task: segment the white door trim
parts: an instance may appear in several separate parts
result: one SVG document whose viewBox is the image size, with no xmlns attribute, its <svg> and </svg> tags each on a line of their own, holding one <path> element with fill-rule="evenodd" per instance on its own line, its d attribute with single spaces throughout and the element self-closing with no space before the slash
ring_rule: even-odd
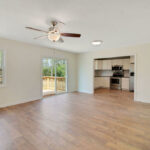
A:
<svg viewBox="0 0 150 150">
<path fill-rule="evenodd" d="M 124 55 L 113 57 L 115 58 L 119 57 L 123 57 L 130 56 L 128 57 L 134 56 L 134 75 L 135 73 L 134 78 L 134 101 L 137 101 L 137 54 L 136 53 L 134 54 L 128 55 Z M 94 95 L 94 83 L 95 75 L 94 62 L 95 59 L 98 59 L 98 58 L 95 58 L 93 60 L 93 92 L 92 92 Z M 110 56 L 111 57 L 103 57 L 99 58 L 100 59 L 103 59 L 108 58 L 106 59 L 110 58 L 114 58 Z"/>
</svg>

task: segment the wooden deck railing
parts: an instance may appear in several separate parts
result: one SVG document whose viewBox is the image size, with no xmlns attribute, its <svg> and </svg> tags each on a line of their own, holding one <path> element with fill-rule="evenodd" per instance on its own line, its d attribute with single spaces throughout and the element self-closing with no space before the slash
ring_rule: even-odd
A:
<svg viewBox="0 0 150 150">
<path fill-rule="evenodd" d="M 55 77 L 53 76 L 43 76 L 43 90 L 55 90 Z M 66 91 L 66 82 L 65 77 L 56 77 L 56 81 L 57 87 L 56 85 L 57 89 L 56 90 Z"/>
<path fill-rule="evenodd" d="M 0 84 L 2 84 L 2 79 L 3 81 L 2 75 L 1 73 L 0 76 Z"/>
</svg>

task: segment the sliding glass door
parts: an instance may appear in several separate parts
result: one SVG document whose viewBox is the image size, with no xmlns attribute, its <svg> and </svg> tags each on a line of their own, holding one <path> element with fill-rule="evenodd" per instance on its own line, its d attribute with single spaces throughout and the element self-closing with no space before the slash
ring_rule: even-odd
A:
<svg viewBox="0 0 150 150">
<path fill-rule="evenodd" d="M 67 90 L 67 65 L 66 60 L 60 59 L 48 58 L 44 58 L 42 62 L 43 64 L 42 72 L 43 76 L 42 75 L 43 87 L 43 94 L 44 96 L 49 95 L 60 93 L 66 92 Z"/>
</svg>

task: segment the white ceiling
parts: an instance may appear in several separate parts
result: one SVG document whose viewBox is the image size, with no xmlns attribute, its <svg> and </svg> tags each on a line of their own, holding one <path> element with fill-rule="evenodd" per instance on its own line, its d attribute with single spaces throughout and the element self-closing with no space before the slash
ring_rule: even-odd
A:
<svg viewBox="0 0 150 150">
<path fill-rule="evenodd" d="M 83 52 L 95 50 L 100 50 L 104 49 L 121 47 L 133 45 L 146 43 L 150 42 L 150 0 L 0 0 L 0 37 L 16 40 L 39 45 L 49 47 L 54 47 L 58 49 L 65 50 L 73 52 Z M 49 23 L 53 18 L 61 21 L 67 24 L 65 26 L 61 25 L 60 28 L 62 32 L 68 32 L 81 33 L 82 37 L 78 39 L 76 38 L 70 38 L 64 37 L 64 43 L 53 43 L 46 39 L 33 40 L 33 37 L 43 35 L 43 33 L 27 30 L 23 27 L 30 26 L 42 29 L 47 30 L 49 26 Z M 96 47 L 91 45 L 92 40 L 100 40 L 104 41 L 103 45 Z"/>
</svg>

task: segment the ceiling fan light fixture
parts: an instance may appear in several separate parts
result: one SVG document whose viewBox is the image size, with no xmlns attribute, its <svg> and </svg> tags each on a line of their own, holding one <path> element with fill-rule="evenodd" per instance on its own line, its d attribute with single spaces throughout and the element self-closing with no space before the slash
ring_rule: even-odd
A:
<svg viewBox="0 0 150 150">
<path fill-rule="evenodd" d="M 60 36 L 60 31 L 56 28 L 53 30 L 48 32 L 48 39 L 51 41 L 55 42 L 59 40 L 61 35 Z"/>
<path fill-rule="evenodd" d="M 94 40 L 93 42 L 92 40 L 92 45 L 97 46 L 102 44 L 104 42 L 100 40 Z"/>
</svg>

